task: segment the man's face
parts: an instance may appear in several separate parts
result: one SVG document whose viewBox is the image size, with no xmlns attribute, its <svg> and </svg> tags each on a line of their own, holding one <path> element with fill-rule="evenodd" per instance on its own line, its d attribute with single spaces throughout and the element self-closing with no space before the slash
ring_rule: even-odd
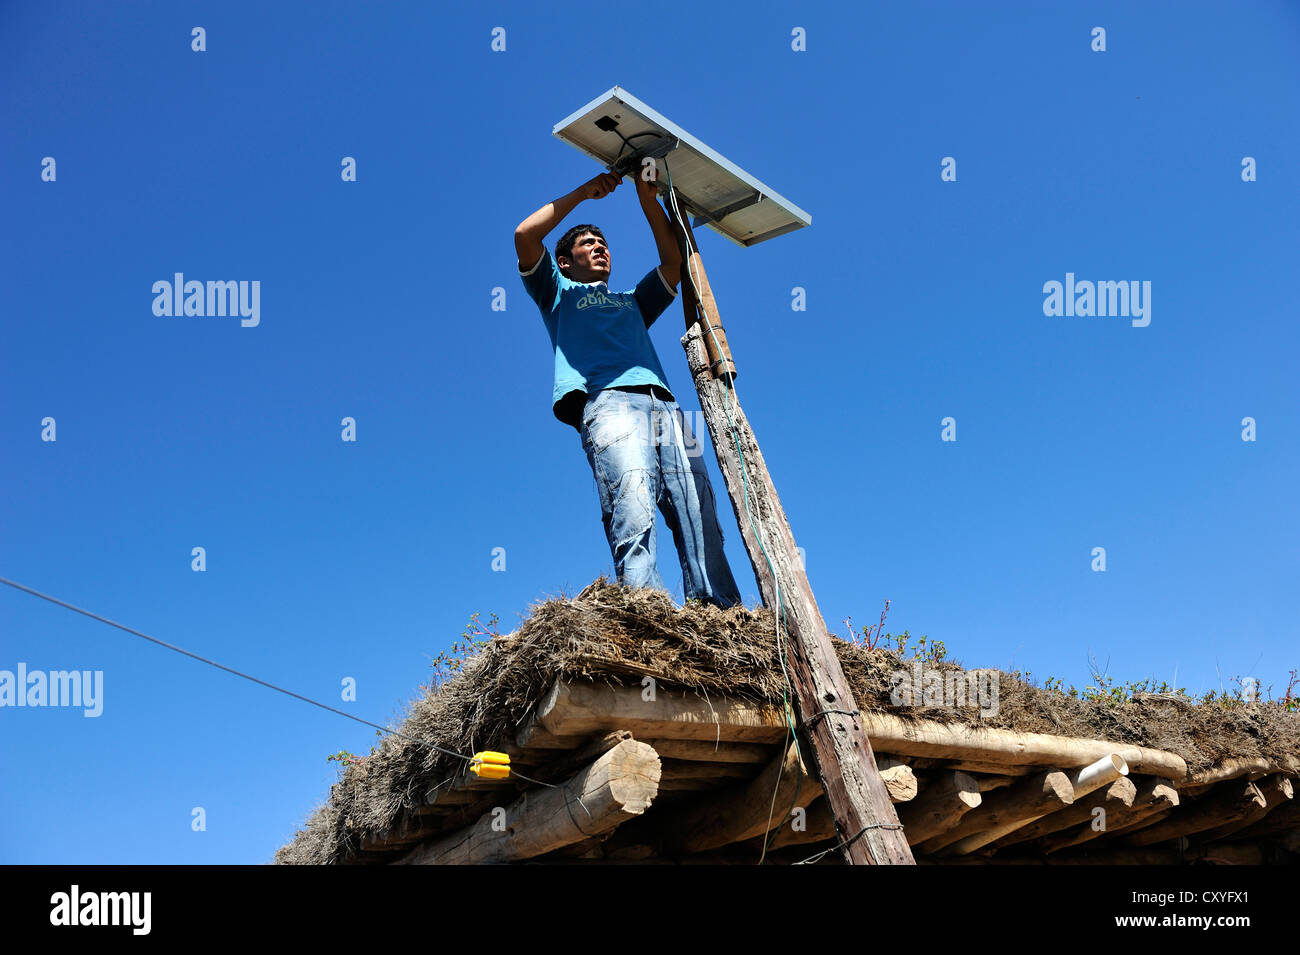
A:
<svg viewBox="0 0 1300 955">
<path fill-rule="evenodd" d="M 572 258 L 561 256 L 558 264 L 562 268 L 569 267 L 569 277 L 576 282 L 587 282 L 608 281 L 610 275 L 612 262 L 609 250 L 604 240 L 592 233 L 588 232 L 578 237 L 573 244 Z"/>
</svg>

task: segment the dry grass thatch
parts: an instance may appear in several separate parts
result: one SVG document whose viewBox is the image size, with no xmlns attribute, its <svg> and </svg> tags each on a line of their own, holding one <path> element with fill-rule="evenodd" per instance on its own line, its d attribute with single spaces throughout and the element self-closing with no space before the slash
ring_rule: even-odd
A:
<svg viewBox="0 0 1300 955">
<path fill-rule="evenodd" d="M 422 804 L 428 791 L 455 771 L 458 761 L 403 736 L 467 754 L 509 743 L 535 703 L 559 677 L 631 684 L 650 674 L 665 685 L 762 701 L 780 701 L 783 686 L 771 611 L 694 605 L 679 608 L 666 593 L 611 586 L 603 576 L 573 599 L 558 598 L 539 603 L 513 635 L 495 640 L 461 674 L 412 704 L 398 736 L 387 736 L 370 756 L 346 769 L 327 801 L 274 859 L 281 864 L 336 863 L 359 848 L 362 837 L 384 834 L 405 810 Z M 1262 756 L 1274 760 L 1300 756 L 1300 715 L 1270 704 L 1207 705 L 1168 696 L 1129 703 L 1077 698 L 1029 685 L 1016 674 L 999 674 L 997 715 L 982 718 L 975 708 L 895 706 L 890 703 L 890 674 L 913 665 L 882 649 L 870 650 L 836 639 L 837 650 L 859 707 L 909 717 L 963 722 L 1017 731 L 1102 739 L 1171 751 L 1184 758 L 1191 773 L 1228 757 Z M 961 669 L 955 663 L 941 662 L 941 670 Z"/>
</svg>

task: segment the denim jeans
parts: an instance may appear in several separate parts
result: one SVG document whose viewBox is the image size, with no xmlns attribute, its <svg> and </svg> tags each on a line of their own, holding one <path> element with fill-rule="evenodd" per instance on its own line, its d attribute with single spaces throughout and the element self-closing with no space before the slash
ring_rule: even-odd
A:
<svg viewBox="0 0 1300 955">
<path fill-rule="evenodd" d="M 682 567 L 685 598 L 696 598 L 725 607 L 742 602 L 725 554 L 713 490 L 704 463 L 701 444 L 695 438 L 675 401 L 664 401 L 655 395 L 611 389 L 601 389 L 588 397 L 582 415 L 581 438 L 596 481 L 606 537 L 610 547 L 619 584 L 667 590 L 656 566 L 656 505 L 670 528 Z"/>
</svg>

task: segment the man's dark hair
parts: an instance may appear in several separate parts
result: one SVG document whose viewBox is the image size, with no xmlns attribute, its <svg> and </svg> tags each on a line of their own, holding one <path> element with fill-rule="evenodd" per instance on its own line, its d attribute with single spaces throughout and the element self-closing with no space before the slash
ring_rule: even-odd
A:
<svg viewBox="0 0 1300 955">
<path fill-rule="evenodd" d="M 560 238 L 555 247 L 555 258 L 557 265 L 560 255 L 573 259 L 573 247 L 576 239 L 587 233 L 592 233 L 608 244 L 608 241 L 597 226 L 590 224 L 581 224 L 571 228 Z M 567 276 L 568 269 L 561 267 L 561 272 Z"/>
</svg>

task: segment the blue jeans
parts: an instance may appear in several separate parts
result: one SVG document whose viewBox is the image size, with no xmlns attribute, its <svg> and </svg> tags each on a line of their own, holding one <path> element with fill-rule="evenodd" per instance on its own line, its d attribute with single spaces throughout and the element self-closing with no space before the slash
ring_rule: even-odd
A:
<svg viewBox="0 0 1300 955">
<path fill-rule="evenodd" d="M 648 587 L 667 590 L 656 566 L 656 505 L 672 533 L 682 568 L 685 598 L 696 598 L 725 607 L 742 602 L 725 554 L 713 490 L 704 464 L 701 444 L 695 438 L 675 401 L 662 401 L 658 396 L 610 388 L 589 395 L 582 414 L 581 437 L 597 485 L 604 527 L 618 582 L 631 587 Z"/>
</svg>

